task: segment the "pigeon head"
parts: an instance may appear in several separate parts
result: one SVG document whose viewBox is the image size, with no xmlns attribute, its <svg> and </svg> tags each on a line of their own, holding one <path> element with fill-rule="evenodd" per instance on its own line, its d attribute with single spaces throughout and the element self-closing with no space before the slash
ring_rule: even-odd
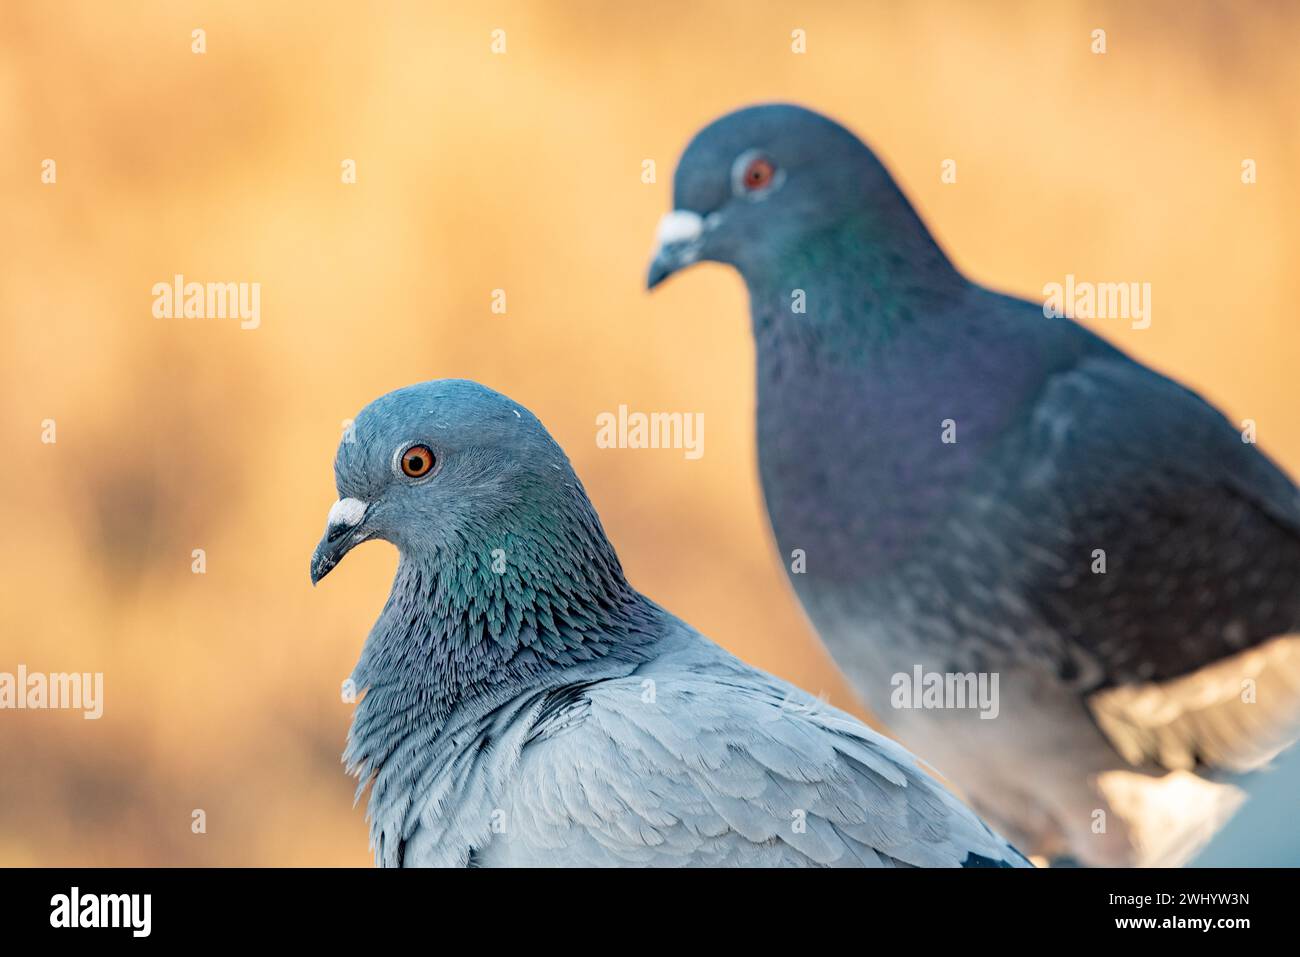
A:
<svg viewBox="0 0 1300 957">
<path fill-rule="evenodd" d="M 344 436 L 334 462 L 339 499 L 330 510 L 326 531 L 311 561 L 312 583 L 324 577 L 353 547 L 371 538 L 392 542 L 404 556 L 432 566 L 466 560 L 491 564 L 493 550 L 558 533 L 567 524 L 590 525 L 596 521 L 566 456 L 532 412 L 503 395 L 468 380 L 441 380 L 415 385 L 389 393 L 365 407 Z"/>
<path fill-rule="evenodd" d="M 369 636 L 352 678 L 358 690 L 369 689 L 358 710 L 348 753 L 349 766 L 364 768 L 380 749 L 388 721 L 417 707 L 442 720 L 462 701 L 496 700 L 581 662 L 638 660 L 653 638 L 654 609 L 626 582 L 616 555 L 566 457 L 535 416 L 508 398 L 471 381 L 443 380 L 412 386 L 385 395 L 364 408 L 339 446 L 335 464 L 338 498 L 311 563 L 311 581 L 318 582 L 357 544 L 374 538 L 395 544 L 400 557 L 390 596 Z"/>
<path fill-rule="evenodd" d="M 733 264 L 748 278 L 810 237 L 835 228 L 840 223 L 901 199 L 891 177 L 871 151 L 851 132 L 825 116 L 794 105 L 771 104 L 745 108 L 722 117 L 698 132 L 681 157 L 674 179 L 674 210 L 661 219 L 647 282 L 651 289 L 674 273 L 700 260 Z"/>
</svg>

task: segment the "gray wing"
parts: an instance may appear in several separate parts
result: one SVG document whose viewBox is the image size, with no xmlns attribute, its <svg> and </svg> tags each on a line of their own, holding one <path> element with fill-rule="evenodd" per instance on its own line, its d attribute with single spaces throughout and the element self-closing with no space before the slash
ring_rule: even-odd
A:
<svg viewBox="0 0 1300 957">
<path fill-rule="evenodd" d="M 919 767 L 909 754 L 847 715 L 765 680 L 674 673 L 601 682 L 583 690 L 523 751 L 505 813 L 510 827 L 479 855 L 484 863 L 524 865 L 789 866 L 1028 866 L 1024 859 Z"/>
<path fill-rule="evenodd" d="M 1168 680 L 1300 627 L 1300 491 L 1220 414 L 1193 393 L 1122 356 L 1089 358 L 1050 379 L 1030 417 L 1031 443 L 1021 477 L 1029 496 L 1044 498 L 1040 513 L 1061 539 L 1053 548 L 1065 561 L 1044 571 L 1029 595 L 1044 619 L 1102 665 L 1105 684 Z M 1105 551 L 1105 573 L 1092 571 L 1095 549 Z"/>
<path fill-rule="evenodd" d="M 1018 491 L 1054 538 L 1048 549 L 1059 561 L 1045 564 L 1024 594 L 1039 614 L 1102 678 L 1089 690 L 1103 692 L 1093 703 L 1105 730 L 1130 761 L 1154 760 L 1167 767 L 1251 766 L 1294 738 L 1300 715 L 1300 653 L 1270 639 L 1300 631 L 1300 494 L 1289 479 L 1215 409 L 1191 392 L 1117 353 L 1089 358 L 1050 379 L 1033 410 Z M 1270 692 L 1248 707 L 1241 704 L 1242 681 L 1248 679 Z M 1093 571 L 1097 549 L 1104 551 L 1105 573 Z M 1248 649 L 1256 650 L 1227 667 L 1213 667 Z"/>
</svg>

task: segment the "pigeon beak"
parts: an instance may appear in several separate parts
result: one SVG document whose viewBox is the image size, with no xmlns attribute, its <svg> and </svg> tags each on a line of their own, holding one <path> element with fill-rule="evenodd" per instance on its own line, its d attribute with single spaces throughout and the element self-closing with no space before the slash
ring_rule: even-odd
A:
<svg viewBox="0 0 1300 957">
<path fill-rule="evenodd" d="M 312 585 L 316 584 L 332 570 L 353 547 L 366 539 L 367 535 L 361 532 L 362 523 L 369 507 L 367 503 L 353 498 L 344 498 L 337 501 L 330 509 L 325 532 L 311 559 L 310 574 Z"/>
<path fill-rule="evenodd" d="M 706 221 L 697 213 L 685 210 L 674 210 L 661 218 L 656 234 L 656 243 L 647 277 L 647 290 L 653 289 L 672 274 L 694 263 L 699 259 L 706 233 Z"/>
</svg>

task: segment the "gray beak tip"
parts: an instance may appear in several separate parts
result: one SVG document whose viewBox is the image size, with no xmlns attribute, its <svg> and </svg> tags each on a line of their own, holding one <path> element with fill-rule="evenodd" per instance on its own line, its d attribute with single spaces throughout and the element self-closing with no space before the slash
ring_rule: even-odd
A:
<svg viewBox="0 0 1300 957">
<path fill-rule="evenodd" d="M 310 579 L 313 587 L 336 567 L 341 559 L 354 545 L 351 535 L 335 542 L 330 542 L 328 537 L 319 545 L 313 554 L 310 566 Z"/>
<path fill-rule="evenodd" d="M 310 579 L 314 586 L 331 571 L 352 548 L 369 537 L 369 533 L 361 526 L 368 510 L 367 503 L 351 498 L 341 499 L 331 508 L 324 535 L 313 553 L 310 566 Z"/>
<path fill-rule="evenodd" d="M 653 257 L 647 275 L 647 290 L 652 290 L 671 275 L 701 259 L 706 234 L 717 225 L 717 215 L 712 216 L 707 220 L 699 214 L 690 210 L 674 209 L 662 217 L 656 230 Z"/>
<path fill-rule="evenodd" d="M 659 285 L 671 275 L 673 271 L 671 267 L 664 262 L 661 258 L 656 258 L 651 264 L 648 271 L 646 282 L 646 290 L 651 291 Z"/>
</svg>

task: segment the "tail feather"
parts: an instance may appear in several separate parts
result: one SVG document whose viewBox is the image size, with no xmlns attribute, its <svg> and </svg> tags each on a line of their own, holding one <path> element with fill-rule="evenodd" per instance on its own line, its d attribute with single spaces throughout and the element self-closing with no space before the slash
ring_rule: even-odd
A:
<svg viewBox="0 0 1300 957">
<path fill-rule="evenodd" d="M 1096 720 L 1118 750 L 1135 768 L 1191 771 L 1224 779 L 1260 768 L 1300 737 L 1300 636 L 1288 634 L 1172 681 L 1109 689 L 1094 696 L 1089 702 Z"/>
<path fill-rule="evenodd" d="M 1099 726 L 1134 770 L 1103 773 L 1096 782 L 1114 812 L 1123 819 L 1138 865 L 1177 866 L 1188 862 L 1227 824 L 1270 818 L 1275 824 L 1265 828 L 1266 840 L 1281 838 L 1300 809 L 1296 796 L 1300 767 L 1291 783 L 1290 804 L 1285 814 L 1268 806 L 1242 808 L 1256 789 L 1271 791 L 1287 780 L 1266 769 L 1271 761 L 1300 739 L 1300 635 L 1282 636 L 1173 681 L 1108 689 L 1088 701 Z M 1221 860 L 1231 856 L 1225 844 L 1215 839 L 1213 855 L 1208 849 L 1201 859 Z M 1262 835 L 1248 830 L 1237 841 L 1257 844 Z M 1299 750 L 1291 747 L 1289 764 L 1300 764 Z"/>
</svg>

